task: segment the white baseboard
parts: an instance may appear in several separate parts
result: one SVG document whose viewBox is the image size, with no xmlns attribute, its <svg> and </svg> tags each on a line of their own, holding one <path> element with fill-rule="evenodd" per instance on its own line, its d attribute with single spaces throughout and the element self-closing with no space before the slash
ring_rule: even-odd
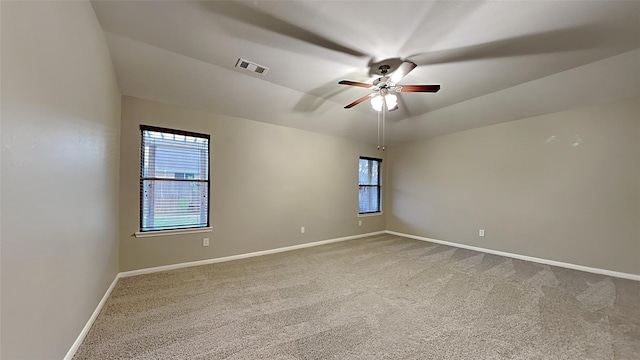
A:
<svg viewBox="0 0 640 360">
<path fill-rule="evenodd" d="M 356 239 L 371 236 L 385 234 L 385 231 L 378 231 L 369 233 L 350 236 L 319 241 L 291 246 L 255 252 L 236 255 L 219 258 L 208 259 L 204 260 L 160 266 L 129 271 L 119 273 L 119 277 L 126 277 L 152 273 L 171 270 L 188 267 L 197 266 L 230 261 L 265 255 L 273 254 L 305 248 L 323 245 L 338 242 Z"/>
<path fill-rule="evenodd" d="M 468 245 L 434 239 L 387 230 L 385 232 L 389 234 L 409 238 L 417 240 L 435 243 L 460 248 L 486 253 L 518 259 L 548 265 L 561 267 L 576 270 L 614 277 L 627 279 L 631 280 L 640 281 L 640 275 L 632 274 L 585 266 L 533 257 L 505 252 L 477 247 Z"/>
<path fill-rule="evenodd" d="M 71 360 L 74 356 L 76 352 L 84 340 L 92 326 L 106 302 L 114 288 L 120 276 L 117 274 L 94 311 L 79 335 L 69 350 L 63 360 Z"/>
</svg>

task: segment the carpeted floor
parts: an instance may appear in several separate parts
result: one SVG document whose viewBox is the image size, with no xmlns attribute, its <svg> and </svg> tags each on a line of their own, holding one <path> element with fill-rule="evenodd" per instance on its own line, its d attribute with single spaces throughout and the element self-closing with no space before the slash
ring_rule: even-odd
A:
<svg viewBox="0 0 640 360">
<path fill-rule="evenodd" d="M 467 359 L 640 359 L 640 283 L 518 260 L 388 235 L 382 235 L 260 257 L 125 278 L 120 280 L 74 359 Z"/>
</svg>

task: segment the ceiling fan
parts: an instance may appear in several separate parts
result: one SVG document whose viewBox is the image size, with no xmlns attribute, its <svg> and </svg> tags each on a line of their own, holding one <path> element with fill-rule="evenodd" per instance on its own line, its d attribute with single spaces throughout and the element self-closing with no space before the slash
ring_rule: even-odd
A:
<svg viewBox="0 0 640 360">
<path fill-rule="evenodd" d="M 371 84 L 347 80 L 339 81 L 339 84 L 367 88 L 373 91 L 369 94 L 364 96 L 345 106 L 345 110 L 351 108 L 371 98 L 372 107 L 377 111 L 381 111 L 384 109 L 391 111 L 398 109 L 397 96 L 393 93 L 408 92 L 438 92 L 440 89 L 440 85 L 398 85 L 398 82 L 414 69 L 417 65 L 410 61 L 402 61 L 400 65 L 389 75 L 392 66 L 387 63 L 399 62 L 397 60 L 391 59 L 391 60 L 379 62 L 378 71 L 382 76 L 377 79 Z"/>
</svg>

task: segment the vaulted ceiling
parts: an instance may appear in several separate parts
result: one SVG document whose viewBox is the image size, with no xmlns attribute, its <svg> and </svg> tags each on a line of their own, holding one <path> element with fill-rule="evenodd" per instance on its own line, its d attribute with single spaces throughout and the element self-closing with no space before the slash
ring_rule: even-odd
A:
<svg viewBox="0 0 640 360">
<path fill-rule="evenodd" d="M 377 114 L 367 102 L 347 110 L 343 106 L 368 93 L 367 89 L 338 85 L 339 80 L 346 79 L 371 83 L 376 78 L 370 75 L 370 65 L 389 58 L 408 59 L 419 65 L 400 84 L 440 84 L 439 93 L 400 93 L 399 110 L 387 114 L 388 142 L 394 143 L 443 134 L 588 105 L 596 99 L 603 101 L 639 95 L 640 66 L 640 1 L 245 1 L 92 1 L 93 7 L 104 30 L 122 94 L 129 95 L 227 115 L 299 128 L 369 142 L 376 142 Z M 264 76 L 235 67 L 239 57 L 269 68 Z M 625 53 L 628 59 L 599 66 L 596 62 Z M 586 72 L 579 70 L 587 64 L 594 68 Z"/>
</svg>

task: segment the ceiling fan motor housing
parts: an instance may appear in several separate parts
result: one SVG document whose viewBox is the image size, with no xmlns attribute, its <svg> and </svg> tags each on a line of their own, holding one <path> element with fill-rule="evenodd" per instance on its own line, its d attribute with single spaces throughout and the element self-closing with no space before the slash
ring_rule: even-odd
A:
<svg viewBox="0 0 640 360">
<path fill-rule="evenodd" d="M 377 78 L 373 83 L 374 86 L 380 88 L 384 88 L 388 86 L 388 81 L 389 77 L 387 76 L 382 76 L 384 77 Z"/>
</svg>

